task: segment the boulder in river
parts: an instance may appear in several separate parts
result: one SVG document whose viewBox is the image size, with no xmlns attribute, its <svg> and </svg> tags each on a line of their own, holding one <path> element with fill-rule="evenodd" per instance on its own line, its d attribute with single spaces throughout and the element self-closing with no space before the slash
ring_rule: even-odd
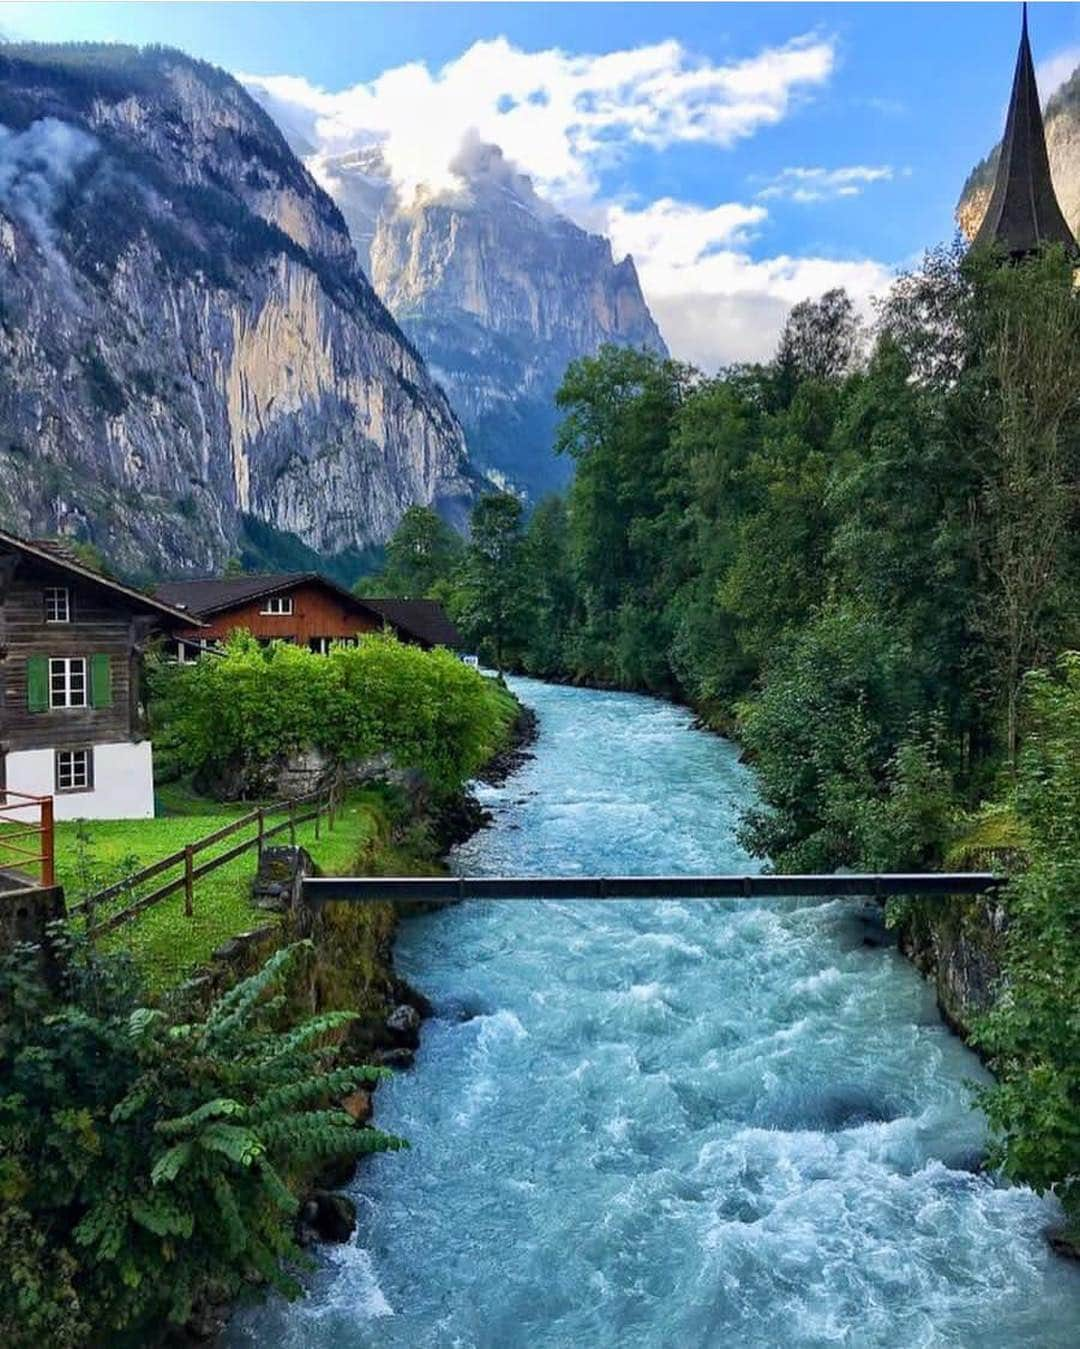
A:
<svg viewBox="0 0 1080 1349">
<path fill-rule="evenodd" d="M 323 1190 L 314 1190 L 302 1208 L 299 1221 L 299 1239 L 302 1246 L 316 1240 L 334 1243 L 342 1243 L 348 1241 L 356 1227 L 356 1208 L 354 1202 L 344 1194 Z"/>
</svg>

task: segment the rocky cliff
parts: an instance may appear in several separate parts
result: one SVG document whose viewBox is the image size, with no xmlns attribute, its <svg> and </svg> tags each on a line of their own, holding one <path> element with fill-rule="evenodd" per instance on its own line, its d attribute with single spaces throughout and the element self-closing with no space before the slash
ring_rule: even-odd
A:
<svg viewBox="0 0 1080 1349">
<path fill-rule="evenodd" d="M 434 503 L 460 517 L 474 489 L 461 429 L 444 395 L 359 268 L 342 214 L 291 152 L 272 120 L 232 78 L 173 51 L 108 47 L 8 47 L 0 57 L 0 520 L 26 534 L 64 532 L 92 540 L 120 565 L 136 573 L 198 571 L 221 566 L 253 523 L 267 536 L 292 535 L 326 555 L 383 541 L 412 502 Z"/>
<path fill-rule="evenodd" d="M 582 229 L 539 198 L 528 178 L 512 169 L 495 146 L 476 144 L 465 147 L 454 166 L 461 188 L 451 193 L 420 193 L 406 203 L 395 193 L 377 147 L 319 161 L 316 171 L 342 210 L 375 289 L 428 362 L 464 425 L 473 462 L 536 497 L 566 481 L 570 466 L 551 453 L 557 414 L 553 400 L 568 363 L 608 342 L 667 351 L 644 300 L 632 258 L 614 261 L 608 240 Z"/>
<path fill-rule="evenodd" d="M 1053 95 L 1045 106 L 1044 117 L 1047 146 L 1054 185 L 1060 206 L 1074 235 L 1080 234 L 1080 68 Z M 973 238 L 986 211 L 992 191 L 1000 147 L 999 143 L 972 171 L 963 187 L 956 211 L 957 222 L 967 239 Z"/>
</svg>

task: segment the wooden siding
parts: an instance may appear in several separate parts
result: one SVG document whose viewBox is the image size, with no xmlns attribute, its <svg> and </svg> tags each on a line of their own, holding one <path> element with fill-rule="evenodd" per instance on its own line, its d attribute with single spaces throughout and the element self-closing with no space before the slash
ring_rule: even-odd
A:
<svg viewBox="0 0 1080 1349">
<path fill-rule="evenodd" d="M 287 596 L 293 600 L 293 614 L 271 615 L 260 612 L 267 602 L 265 598 L 244 602 L 225 612 L 205 616 L 206 627 L 175 633 L 182 640 L 211 642 L 220 641 L 237 629 L 246 629 L 258 638 L 291 640 L 305 646 L 314 638 L 341 639 L 355 637 L 359 634 L 379 630 L 383 625 L 372 616 L 360 612 L 322 587 L 308 582 L 275 593 L 275 598 Z"/>
<path fill-rule="evenodd" d="M 120 599 L 22 556 L 11 571 L 11 560 L 4 559 L 9 572 L 0 597 L 0 741 L 5 751 L 42 748 L 68 748 L 140 739 L 136 642 L 138 620 Z M 30 656 L 87 658 L 87 693 L 89 698 L 91 658 L 96 654 L 108 656 L 111 676 L 112 706 L 60 709 L 36 712 L 28 711 L 27 663 Z M 44 588 L 58 585 L 68 587 L 71 604 L 71 621 L 66 623 L 45 622 Z"/>
</svg>

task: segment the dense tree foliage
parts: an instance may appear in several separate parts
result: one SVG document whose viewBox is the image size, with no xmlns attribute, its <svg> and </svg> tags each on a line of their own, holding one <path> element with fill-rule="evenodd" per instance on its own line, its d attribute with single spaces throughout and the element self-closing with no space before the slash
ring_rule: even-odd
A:
<svg viewBox="0 0 1080 1349">
<path fill-rule="evenodd" d="M 462 554 L 462 538 L 430 507 L 414 505 L 407 510 L 387 546 L 385 564 L 381 571 L 360 579 L 355 588 L 358 594 L 376 596 L 421 597 L 446 598 L 449 579 L 454 572 Z"/>
<path fill-rule="evenodd" d="M 842 291 L 794 307 L 770 365 L 726 370 L 713 379 L 648 353 L 610 348 L 571 365 L 557 399 L 564 415 L 557 443 L 577 469 L 565 499 L 546 501 L 525 524 L 511 503 L 482 503 L 464 562 L 446 575 L 444 594 L 483 654 L 524 672 L 679 695 L 720 728 L 735 729 L 757 768 L 760 801 L 743 822 L 743 840 L 781 870 L 924 868 L 938 864 L 971 812 L 988 800 L 1009 801 L 1020 756 L 1019 802 L 1035 845 L 1033 870 L 1010 893 L 1018 917 L 1005 978 L 1011 991 L 985 1035 L 1004 1071 L 1003 1087 L 987 1099 L 1013 1174 L 1058 1189 L 1076 1210 L 1078 1101 L 1071 1011 L 1080 956 L 1071 856 L 1080 810 L 1073 783 L 1080 747 L 1076 669 L 1032 686 L 1030 744 L 1025 752 L 1020 695 L 1025 672 L 1080 644 L 1080 308 L 1069 262 L 1057 249 L 1009 266 L 1000 257 L 940 248 L 894 286 L 868 334 Z M 489 539 L 493 516 L 507 526 L 497 552 Z"/>
<path fill-rule="evenodd" d="M 142 1005 L 137 988 L 121 959 L 68 950 L 59 984 L 44 977 L 39 951 L 18 949 L 0 961 L 0 1240 L 6 1273 L 0 1284 L 0 1340 L 14 1347 L 46 1343 L 68 1349 L 187 1318 L 198 1297 L 227 1298 L 260 1283 L 288 1294 L 298 1291 L 288 1269 L 299 1253 L 292 1234 L 298 1202 L 289 1184 L 314 1164 L 399 1147 L 401 1142 L 372 1128 L 359 1128 L 338 1103 L 358 1085 L 386 1075 L 386 1070 L 340 1063 L 335 1043 L 351 1014 L 331 1013 L 296 1022 L 287 1014 L 290 972 L 308 956 L 305 943 L 277 951 L 262 970 L 223 995 L 204 1015 L 171 1014 Z"/>
<path fill-rule="evenodd" d="M 1043 1190 L 1056 1189 L 1076 1232 L 1080 1230 L 1080 960 L 1080 654 L 1063 655 L 1053 672 L 1032 674 L 1026 684 L 1027 719 L 1015 800 L 1030 854 L 1030 867 L 1011 882 L 1005 897 L 1009 919 L 1004 993 L 980 1029 L 978 1038 L 990 1055 L 999 1082 L 983 1094 L 983 1105 L 1004 1139 L 1000 1155 L 1008 1173 Z"/>
<path fill-rule="evenodd" d="M 435 789 L 451 790 L 462 785 L 501 744 L 513 709 L 510 698 L 443 648 L 428 652 L 383 635 L 366 636 L 354 645 L 334 644 L 326 657 L 292 644 L 276 642 L 264 647 L 242 631 L 229 639 L 223 656 L 187 665 L 161 664 L 151 674 L 153 720 L 162 753 L 175 758 L 180 768 L 212 776 L 222 775 L 255 792 L 284 756 L 301 748 L 317 748 L 332 763 L 348 764 L 380 754 L 388 754 L 396 766 L 420 772 Z"/>
</svg>

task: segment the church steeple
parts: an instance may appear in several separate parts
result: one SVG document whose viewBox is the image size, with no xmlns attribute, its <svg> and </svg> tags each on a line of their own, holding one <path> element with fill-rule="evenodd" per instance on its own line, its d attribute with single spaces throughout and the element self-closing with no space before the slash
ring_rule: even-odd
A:
<svg viewBox="0 0 1080 1349">
<path fill-rule="evenodd" d="M 1077 244 L 1058 203 L 1051 176 L 1044 129 L 1028 35 L 1027 3 L 1023 5 L 1022 31 L 1006 125 L 997 166 L 995 184 L 986 214 L 975 238 L 975 245 L 998 245 L 1014 258 L 1025 256 L 1048 244 L 1063 244 L 1071 255 L 1078 253 Z"/>
</svg>

